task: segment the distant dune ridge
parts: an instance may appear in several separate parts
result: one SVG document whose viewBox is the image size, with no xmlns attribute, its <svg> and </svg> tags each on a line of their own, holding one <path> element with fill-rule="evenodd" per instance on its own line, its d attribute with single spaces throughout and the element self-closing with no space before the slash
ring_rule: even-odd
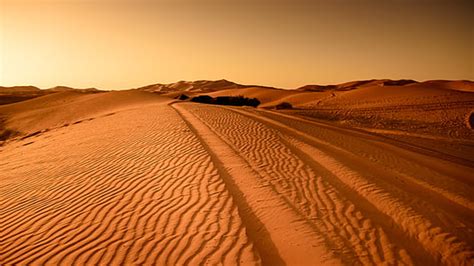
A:
<svg viewBox="0 0 474 266">
<path fill-rule="evenodd" d="M 333 85 L 308 85 L 292 90 L 238 84 L 225 80 L 158 84 L 122 91 L 79 90 L 61 86 L 44 90 L 32 86 L 16 87 L 0 87 L 0 235 L 0 265 L 196 265 L 200 264 L 249 265 L 472 265 L 474 261 L 474 158 L 474 81 L 365 80 Z M 257 98 L 260 103 L 257 108 L 196 103 L 191 100 L 196 96 Z"/>
<path fill-rule="evenodd" d="M 56 92 L 66 91 L 87 92 L 98 92 L 100 91 L 94 88 L 82 89 L 77 89 L 64 86 L 59 86 L 47 89 L 42 90 L 34 86 L 22 86 L 4 87 L 0 86 L 0 105 L 8 104 L 30 99 Z"/>
<path fill-rule="evenodd" d="M 393 135 L 399 135 L 408 133 L 448 136 L 452 135 L 456 138 L 468 139 L 472 137 L 469 116 L 472 106 L 474 87 L 474 81 L 456 81 L 436 80 L 421 82 L 417 82 L 413 80 L 391 80 L 387 79 L 355 81 L 334 85 L 308 85 L 292 90 L 286 90 L 263 86 L 249 85 L 242 85 L 223 79 L 214 81 L 201 80 L 197 81 L 181 81 L 169 84 L 155 84 L 133 89 L 139 91 L 157 93 L 167 97 L 193 97 L 203 95 L 208 95 L 212 97 L 227 96 L 241 96 L 249 98 L 256 98 L 260 103 L 259 107 L 268 108 L 275 108 L 282 103 L 289 103 L 293 108 L 292 112 L 309 117 L 342 123 L 364 128 L 369 128 L 373 131 L 380 130 L 392 130 Z M 59 92 L 99 93 L 103 91 L 94 88 L 84 89 L 76 89 L 64 86 L 59 86 L 43 90 L 33 86 L 19 86 L 15 87 L 0 87 L 0 103 L 7 104 Z"/>
</svg>

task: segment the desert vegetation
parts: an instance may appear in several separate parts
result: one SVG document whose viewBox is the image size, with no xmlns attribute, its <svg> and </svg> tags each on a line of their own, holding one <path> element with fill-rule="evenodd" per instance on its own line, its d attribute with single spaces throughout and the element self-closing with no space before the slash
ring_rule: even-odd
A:
<svg viewBox="0 0 474 266">
<path fill-rule="evenodd" d="M 185 100 L 189 99 L 189 96 L 185 95 L 187 94 L 182 94 L 177 98 L 180 100 Z"/>
<path fill-rule="evenodd" d="M 248 106 L 257 107 L 260 103 L 260 101 L 256 98 L 248 98 L 241 96 L 219 96 L 215 98 L 212 97 L 207 95 L 201 95 L 192 98 L 191 101 L 194 102 L 209 104 L 223 105 L 240 106 Z"/>
</svg>

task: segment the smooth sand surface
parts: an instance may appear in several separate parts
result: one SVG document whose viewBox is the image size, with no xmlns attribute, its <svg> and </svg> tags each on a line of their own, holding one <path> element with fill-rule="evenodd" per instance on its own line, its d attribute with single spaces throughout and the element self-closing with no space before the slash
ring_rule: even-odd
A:
<svg viewBox="0 0 474 266">
<path fill-rule="evenodd" d="M 432 133 L 433 138 L 446 138 L 459 152 L 445 153 L 428 149 L 426 145 L 415 145 L 374 131 L 394 129 L 370 127 L 317 119 L 305 113 L 299 113 L 302 109 L 279 112 L 262 108 L 219 106 L 177 101 L 151 93 L 136 91 L 93 93 L 77 93 L 67 91 L 0 107 L 4 126 L 19 134 L 0 145 L 0 265 L 197 265 L 201 264 L 248 265 L 472 265 L 474 261 L 474 166 L 467 143 L 472 133 L 458 125 L 451 126 L 454 134 Z M 424 85 L 415 85 L 419 94 L 412 95 L 413 91 L 396 90 L 385 106 L 371 86 L 350 90 L 312 94 L 304 91 L 274 95 L 264 88 L 241 88 L 245 93 L 267 95 L 267 107 L 284 99 L 300 99 L 301 106 L 326 106 L 346 105 L 345 99 L 361 97 L 355 102 L 366 110 L 383 106 L 388 107 L 415 97 L 420 105 L 449 97 L 459 100 L 462 94 L 466 102 L 461 108 L 447 108 L 444 118 L 434 111 L 431 119 L 461 119 L 464 109 L 471 110 L 469 86 L 456 90 L 440 86 L 426 92 Z M 375 108 L 371 116 L 380 116 Z M 331 99 L 341 94 L 339 102 Z M 416 130 L 403 131 L 415 135 Z M 221 95 L 223 91 L 210 92 Z"/>
</svg>

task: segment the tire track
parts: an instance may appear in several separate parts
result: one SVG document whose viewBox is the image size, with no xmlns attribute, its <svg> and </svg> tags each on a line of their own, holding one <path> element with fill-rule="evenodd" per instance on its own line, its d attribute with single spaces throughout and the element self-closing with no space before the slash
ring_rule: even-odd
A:
<svg viewBox="0 0 474 266">
<path fill-rule="evenodd" d="M 67 128 L 48 132 L 48 138 L 37 137 L 35 144 L 11 148 L 7 146 L 1 150 L 2 164 L 0 173 L 0 264 L 82 265 L 86 264 L 119 265 L 137 263 L 151 265 L 166 261 L 172 264 L 183 262 L 214 263 L 225 261 L 259 264 L 259 258 L 247 236 L 234 203 L 206 152 L 175 111 L 165 104 L 152 104 L 74 126 L 74 131 Z"/>
<path fill-rule="evenodd" d="M 189 111 L 201 118 L 211 128 L 215 129 L 221 137 L 225 139 L 256 169 L 263 179 L 274 187 L 276 192 L 286 199 L 288 206 L 296 211 L 301 218 L 311 225 L 312 231 L 323 237 L 327 247 L 336 255 L 346 263 L 378 264 L 382 262 L 387 263 L 386 258 L 396 258 L 407 263 L 411 260 L 400 243 L 395 244 L 389 242 L 391 249 L 383 249 L 376 234 L 383 234 L 380 227 L 373 222 L 358 209 L 359 219 L 353 213 L 344 211 L 350 209 L 357 209 L 352 202 L 347 200 L 342 193 L 338 193 L 335 188 L 325 188 L 309 189 L 318 185 L 317 180 L 321 178 L 316 172 L 297 156 L 285 142 L 280 133 L 254 120 L 228 110 L 217 107 L 199 107 L 195 105 L 186 105 Z M 366 227 L 360 228 L 360 219 Z M 372 232 L 364 235 L 362 231 Z M 388 263 L 395 263 L 394 259 Z"/>
<path fill-rule="evenodd" d="M 270 186 L 262 182 L 262 177 L 247 161 L 240 157 L 233 145 L 220 138 L 210 127 L 206 126 L 206 122 L 193 115 L 197 110 L 188 110 L 189 106 L 181 104 L 173 106 L 199 137 L 214 161 L 237 202 L 250 236 L 254 242 L 265 264 L 275 265 L 284 263 L 293 264 L 333 264 L 338 262 L 331 257 L 331 253 L 324 246 L 323 241 L 319 235 L 315 233 L 305 220 L 300 218 L 294 209 L 288 207 L 286 201 Z M 277 222 L 274 217 L 276 212 L 280 216 Z"/>
<path fill-rule="evenodd" d="M 332 172 L 333 176 L 373 204 L 378 210 L 394 220 L 403 232 L 415 241 L 419 242 L 432 258 L 445 264 L 464 264 L 474 260 L 474 252 L 469 240 L 469 236 L 465 234 L 459 234 L 450 224 L 446 225 L 439 221 L 439 206 L 434 206 L 425 201 L 421 207 L 413 198 L 419 198 L 419 193 L 409 194 L 406 188 L 379 178 L 371 177 L 370 172 L 383 176 L 390 175 L 380 171 L 372 165 L 365 168 L 358 173 L 345 165 L 368 165 L 360 160 L 349 160 L 345 154 L 333 152 L 331 157 L 327 154 L 332 145 L 290 127 L 291 123 L 284 124 L 260 116 L 252 115 L 246 112 L 250 116 L 278 129 L 285 134 L 289 134 L 294 146 L 305 154 L 309 163 L 312 157 L 320 166 Z M 458 211 L 448 210 L 454 214 L 450 219 L 457 224 L 469 223 L 469 214 L 468 210 L 461 211 L 461 217 Z M 419 248 L 414 247 L 417 257 L 428 257 L 419 252 Z M 345 164 L 337 161 L 335 156 L 346 159 Z M 360 173 L 366 173 L 363 177 Z M 472 203 L 465 205 L 470 207 Z M 387 157 L 391 154 L 387 152 Z"/>
</svg>

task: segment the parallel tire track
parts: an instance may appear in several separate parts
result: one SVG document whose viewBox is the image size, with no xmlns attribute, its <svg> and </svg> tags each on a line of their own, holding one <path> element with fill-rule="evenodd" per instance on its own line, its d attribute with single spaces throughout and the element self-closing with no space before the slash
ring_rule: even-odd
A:
<svg viewBox="0 0 474 266">
<path fill-rule="evenodd" d="M 38 137 L 33 144 L 13 148 L 5 147 L 0 153 L 2 164 L 0 172 L 0 264 L 92 265 L 155 264 L 210 263 L 214 264 L 225 261 L 259 265 L 259 257 L 248 238 L 234 202 L 206 152 L 178 115 L 166 104 L 144 106 L 139 109 L 122 111 L 117 114 L 74 126 L 74 130 L 67 128 L 48 132 L 48 138 Z"/>
<path fill-rule="evenodd" d="M 398 171 L 390 172 L 384 171 L 377 165 L 362 161 L 349 154 L 351 149 L 340 148 L 287 125 L 292 122 L 290 117 L 285 124 L 265 117 L 248 109 L 236 108 L 208 107 L 204 108 L 193 105 L 185 105 L 189 110 L 217 132 L 257 169 L 261 176 L 274 186 L 302 216 L 314 220 L 314 228 L 327 239 L 327 244 L 340 258 L 349 263 L 358 262 L 363 264 L 398 263 L 418 263 L 469 264 L 473 259 L 473 251 L 466 229 L 461 234 L 450 225 L 440 221 L 439 205 L 433 205 L 408 189 L 386 179 L 376 178 L 385 176 L 414 182 L 416 181 Z M 454 216 L 446 216 L 457 225 L 470 224 L 469 215 L 472 202 L 465 198 L 451 197 L 449 193 L 464 192 L 465 188 L 452 183 L 450 188 L 454 192 L 441 192 L 442 197 L 436 196 L 441 190 L 433 190 L 429 195 L 456 208 L 445 210 Z M 393 154 L 388 151 L 377 155 L 392 161 L 391 167 L 397 167 L 397 162 L 407 160 L 397 154 Z M 413 161 L 406 166 L 415 169 L 424 167 Z M 436 188 L 437 184 L 427 178 L 431 185 L 425 185 L 424 189 Z M 442 182 L 452 177 L 442 176 Z M 367 152 L 371 152 L 371 146 L 366 146 Z M 345 141 L 352 141 L 348 135 Z"/>
</svg>

